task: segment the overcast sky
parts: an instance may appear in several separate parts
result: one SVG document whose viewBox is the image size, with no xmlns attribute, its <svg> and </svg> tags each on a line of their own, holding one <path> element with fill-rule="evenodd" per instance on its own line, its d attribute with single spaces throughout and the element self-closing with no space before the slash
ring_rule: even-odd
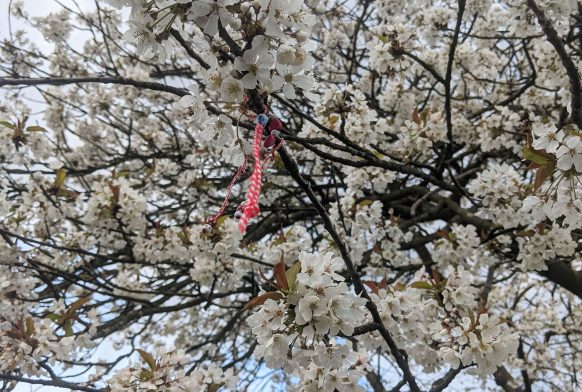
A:
<svg viewBox="0 0 582 392">
<path fill-rule="evenodd" d="M 26 10 L 31 16 L 44 16 L 51 12 L 59 11 L 61 8 L 57 2 L 53 0 L 24 0 L 23 3 Z M 0 39 L 4 39 L 9 37 L 9 13 L 8 11 L 11 0 L 0 0 Z M 25 27 L 18 23 L 18 21 L 13 18 L 11 19 L 12 27 L 12 31 Z M 42 47 L 43 40 L 41 34 L 35 34 L 33 38 L 39 47 Z M 81 6 L 87 6 L 93 2 L 90 0 L 79 0 L 78 3 Z M 63 0 L 62 3 L 66 5 L 72 5 L 72 1 L 68 0 Z"/>
</svg>

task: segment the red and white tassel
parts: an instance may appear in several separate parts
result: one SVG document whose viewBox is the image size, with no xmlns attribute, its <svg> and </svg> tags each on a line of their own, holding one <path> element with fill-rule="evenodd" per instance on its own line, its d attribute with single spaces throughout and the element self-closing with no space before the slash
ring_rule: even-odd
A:
<svg viewBox="0 0 582 392">
<path fill-rule="evenodd" d="M 259 214 L 259 200 L 262 184 L 262 172 L 267 162 L 274 160 L 276 151 L 285 143 L 283 139 L 278 140 L 282 122 L 272 115 L 270 119 L 266 114 L 261 114 L 256 117 L 256 123 L 253 144 L 252 157 L 253 155 L 253 171 L 251 175 L 250 184 L 246 199 L 237 209 L 234 215 L 235 219 L 239 220 L 239 229 L 241 233 L 245 232 L 250 220 Z M 226 196 L 217 214 L 207 219 L 203 228 L 203 233 L 210 234 L 215 227 L 219 217 L 224 213 L 233 187 L 236 181 L 246 170 L 248 160 L 250 156 L 246 155 L 243 163 L 238 169 L 231 181 L 228 187 Z M 271 132 L 263 143 L 262 138 L 265 127 Z M 267 149 L 265 158 L 261 161 L 261 154 L 263 145 Z"/>
<path fill-rule="evenodd" d="M 264 115 L 258 115 L 256 120 L 257 122 L 254 135 L 253 144 L 253 157 L 254 161 L 250 184 L 243 210 L 239 222 L 239 230 L 242 234 L 246 231 L 249 221 L 260 212 L 258 203 L 262 184 L 262 174 L 261 153 L 263 129 L 269 119 Z"/>
</svg>

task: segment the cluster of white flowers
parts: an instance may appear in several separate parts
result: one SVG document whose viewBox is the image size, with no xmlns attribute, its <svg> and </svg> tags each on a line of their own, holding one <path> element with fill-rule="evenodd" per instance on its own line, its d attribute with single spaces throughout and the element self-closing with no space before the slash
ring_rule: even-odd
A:
<svg viewBox="0 0 582 392">
<path fill-rule="evenodd" d="M 503 149 L 510 149 L 516 154 L 520 152 L 523 146 L 515 139 L 512 133 L 516 123 L 520 121 L 519 114 L 504 106 L 500 107 L 496 106 L 495 111 L 488 116 L 487 119 L 476 124 L 476 131 L 479 143 L 483 151 L 495 151 Z M 475 141 L 468 138 L 465 142 L 470 143 Z M 459 119 L 455 118 L 455 122 Z M 473 124 L 469 126 L 475 127 Z M 470 134 L 466 136 L 474 136 Z"/>
<path fill-rule="evenodd" d="M 562 129 L 558 131 L 553 124 L 538 124 L 533 125 L 533 138 L 532 146 L 534 150 L 529 150 L 530 156 L 526 157 L 538 165 L 539 170 L 545 170 L 544 184 L 538 184 L 539 191 L 525 198 L 522 209 L 530 218 L 532 223 L 538 223 L 548 218 L 564 227 L 575 229 L 582 227 L 582 201 L 578 196 L 582 190 L 582 134 L 572 125 L 566 130 Z"/>
<path fill-rule="evenodd" d="M 45 336 L 45 332 L 32 327 L 34 320 L 25 321 L 30 307 L 30 300 L 34 300 L 36 296 L 32 290 L 37 283 L 36 279 L 29 278 L 21 271 L 12 266 L 18 260 L 14 258 L 13 260 L 6 259 L 3 264 L 8 265 L 0 265 L 0 373 L 10 373 L 18 368 L 23 374 L 39 376 L 40 372 L 34 358 L 30 356 L 36 348 L 39 334 Z M 7 255 L 16 253 L 5 244 L 2 246 L 3 254 Z M 48 353 L 45 346 L 43 350 L 37 358 L 41 358 L 43 353 Z M 49 322 L 42 324 L 48 326 Z M 47 341 L 46 336 L 42 342 Z"/>
<path fill-rule="evenodd" d="M 518 344 L 518 336 L 499 326 L 504 323 L 497 317 L 491 317 L 486 313 L 481 313 L 476 320 L 468 316 L 461 317 L 461 323 L 444 323 L 444 330 L 434 338 L 444 338 L 453 344 L 439 348 L 439 352 L 443 360 L 450 364 L 455 369 L 462 365 L 467 366 L 473 364 L 477 365 L 476 373 L 484 377 L 495 372 L 498 366 L 505 362 L 509 356 L 516 352 Z"/>
<path fill-rule="evenodd" d="M 436 354 L 431 350 L 426 351 L 429 347 L 424 338 L 430 333 L 424 308 L 420 290 L 408 289 L 403 283 L 399 282 L 387 287 L 379 287 L 372 290 L 370 297 L 377 307 L 383 323 L 390 332 L 399 347 L 413 347 L 411 353 L 417 362 L 428 368 L 434 368 L 436 361 Z M 381 346 L 385 348 L 386 344 L 378 334 L 363 336 L 359 339 L 370 346 L 375 347 Z"/>
<path fill-rule="evenodd" d="M 477 366 L 476 373 L 485 377 L 517 350 L 517 335 L 509 333 L 498 318 L 479 308 L 476 300 L 477 292 L 471 285 L 473 279 L 470 273 L 461 267 L 448 267 L 446 273 L 446 278 L 438 275 L 430 279 L 422 269 L 415 276 L 416 281 L 408 286 L 401 283 L 396 283 L 388 287 L 377 287 L 371 296 L 372 300 L 377 304 L 383 322 L 395 338 L 398 344 L 410 347 L 409 353 L 415 361 L 429 371 L 434 371 L 440 368 L 444 362 L 456 369 L 461 365 L 466 366 L 473 364 Z M 379 336 L 371 337 L 366 336 L 361 338 L 367 344 L 375 346 L 384 344 Z"/>
<path fill-rule="evenodd" d="M 415 119 L 411 120 L 406 120 L 397 135 L 398 139 L 391 147 L 390 152 L 406 161 L 410 161 L 419 158 L 424 159 L 431 155 L 432 149 L 436 142 L 441 141 L 446 139 L 446 128 L 444 118 L 441 112 L 429 112 L 429 109 L 425 109 L 426 113 L 422 119 L 418 113 L 414 114 Z"/>
<path fill-rule="evenodd" d="M 411 240 L 414 234 L 409 231 L 404 231 L 399 227 L 397 218 L 385 220 L 383 213 L 383 203 L 377 200 L 364 199 L 358 203 L 356 201 L 358 194 L 363 194 L 360 190 L 367 188 L 373 188 L 387 185 L 387 181 L 392 182 L 394 179 L 390 173 L 380 176 L 380 181 L 376 182 L 375 176 L 369 175 L 363 170 L 355 170 L 354 174 L 360 173 L 360 176 L 351 176 L 347 179 L 351 185 L 344 196 L 340 198 L 339 206 L 335 205 L 330 208 L 330 216 L 335 220 L 343 223 L 339 227 L 343 236 L 350 245 L 350 255 L 357 264 L 361 262 L 365 253 L 371 250 L 367 269 L 373 273 L 381 271 L 385 261 L 389 260 L 392 265 L 397 266 L 405 265 L 410 261 L 410 257 L 405 251 L 401 250 L 401 245 Z M 340 208 L 344 212 L 340 214 Z M 387 178 L 383 182 L 382 178 Z"/>
<path fill-rule="evenodd" d="M 288 230 L 283 231 L 277 236 L 274 237 L 269 241 L 264 244 L 257 244 L 257 253 L 263 255 L 265 261 L 274 261 L 279 259 L 282 253 L 287 260 L 298 260 L 303 248 L 304 249 L 311 249 L 313 241 L 305 227 L 301 226 L 296 226 Z"/>
<path fill-rule="evenodd" d="M 100 184 L 100 188 L 96 190 L 87 202 L 87 212 L 84 218 L 84 222 L 89 226 L 107 230 L 111 230 L 111 245 L 116 248 L 125 244 L 123 238 L 115 235 L 114 230 L 123 228 L 127 233 L 142 233 L 145 231 L 146 223 L 144 215 L 147 211 L 147 206 L 144 197 L 138 192 L 132 188 L 131 183 L 123 178 L 119 178 L 115 180 L 105 181 Z"/>
<path fill-rule="evenodd" d="M 63 315 L 67 315 L 63 302 L 59 301 L 49 308 L 49 316 L 45 318 L 33 318 L 25 314 L 15 317 L 7 318 L 4 314 L 0 314 L 0 372 L 8 374 L 17 371 L 24 375 L 37 377 L 50 375 L 40 364 L 45 363 L 53 365 L 58 361 L 69 360 L 73 359 L 78 351 L 87 350 L 94 347 L 94 343 L 91 338 L 99 324 L 97 315 L 95 310 L 90 311 L 82 317 L 91 322 L 91 326 L 84 331 L 77 331 L 76 335 L 72 326 L 66 326 L 71 320 L 63 321 Z M 79 317 L 75 313 L 74 317 Z"/>
<path fill-rule="evenodd" d="M 582 135 L 576 127 L 572 125 L 566 132 L 563 129 L 558 131 L 554 124 L 536 124 L 533 128 L 534 139 L 532 146 L 538 150 L 543 150 L 550 154 L 554 154 L 557 160 L 556 167 L 561 171 L 566 172 L 575 170 L 574 174 L 582 174 Z"/>
<path fill-rule="evenodd" d="M 248 322 L 259 344 L 255 351 L 255 356 L 264 358 L 268 366 L 273 368 L 282 367 L 287 372 L 300 378 L 301 382 L 297 390 L 310 390 L 312 384 L 324 389 L 328 387 L 340 385 L 339 390 L 347 390 L 355 385 L 362 374 L 360 370 L 366 365 L 366 361 L 359 355 L 353 352 L 338 339 L 328 339 L 335 336 L 352 336 L 354 328 L 363 324 L 366 313 L 364 305 L 366 300 L 351 293 L 342 276 L 338 274 L 343 264 L 343 260 L 328 253 L 321 257 L 313 254 L 301 253 L 299 257 L 300 272 L 295 271 L 295 282 L 289 284 L 289 290 L 282 290 L 278 300 L 268 298 L 256 313 L 249 317 Z"/>
<path fill-rule="evenodd" d="M 34 286 L 39 282 L 37 280 L 24 274 L 22 270 L 17 269 L 8 265 L 0 265 L 0 318 L 4 318 L 8 320 L 12 320 L 25 315 L 29 305 L 26 301 L 15 301 L 15 298 L 34 300 L 36 296 L 33 291 Z"/>
<path fill-rule="evenodd" d="M 216 238 L 201 240 L 200 233 L 202 230 L 202 225 L 193 227 L 191 231 L 191 236 L 194 249 L 189 251 L 192 255 L 194 264 L 190 271 L 190 275 L 193 280 L 202 284 L 229 287 L 239 284 L 247 266 L 243 260 L 234 258 L 230 255 L 240 252 L 240 243 L 242 236 L 238 228 L 238 222 L 234 219 L 225 219 L 218 229 L 219 233 Z M 215 281 L 219 276 L 220 278 L 219 284 Z"/>
<path fill-rule="evenodd" d="M 219 85 L 222 101 L 241 103 L 245 89 L 253 89 L 258 86 L 261 90 L 271 92 L 282 91 L 287 98 L 292 99 L 296 96 L 295 89 L 300 88 L 307 94 L 314 84 L 314 79 L 304 73 L 311 71 L 313 60 L 309 55 L 311 47 L 308 40 L 311 29 L 315 23 L 315 19 L 308 7 L 302 1 L 272 0 L 238 4 L 233 0 L 212 1 L 208 0 L 195 1 L 173 0 L 162 4 L 133 2 L 129 22 L 132 27 L 124 36 L 127 40 L 137 45 L 138 52 L 147 58 L 158 56 L 159 62 L 164 62 L 169 54 L 168 48 L 169 30 L 177 23 L 176 16 L 188 20 L 193 20 L 207 36 L 211 42 L 219 36 L 224 40 L 226 35 L 234 34 L 234 39 L 246 33 L 240 29 L 243 22 L 249 31 L 252 23 L 255 30 L 265 33 L 253 35 L 251 47 L 234 59 L 234 66 L 220 66 L 215 54 L 211 52 L 206 53 L 208 62 L 213 68 L 207 72 L 214 85 Z M 128 2 L 110 1 L 114 6 L 128 6 Z"/>
<path fill-rule="evenodd" d="M 66 42 L 69 37 L 71 30 L 71 26 L 69 22 L 70 13 L 64 9 L 58 13 L 51 13 L 46 16 L 33 18 L 44 37 L 50 41 L 57 43 L 61 43 Z"/>
<path fill-rule="evenodd" d="M 370 56 L 370 64 L 373 69 L 381 74 L 399 72 L 408 68 L 411 64 L 410 60 L 403 56 L 404 46 L 404 42 L 409 38 L 408 34 L 404 34 L 403 26 L 397 26 L 393 29 L 385 28 L 390 32 L 385 35 L 378 35 L 367 44 L 367 48 Z M 396 31 L 397 27 L 401 31 Z"/>
<path fill-rule="evenodd" d="M 316 108 L 316 110 L 322 121 L 328 128 L 338 132 L 342 132 L 355 142 L 367 145 L 377 143 L 379 139 L 377 134 L 373 131 L 374 125 L 378 119 L 377 112 L 370 108 L 365 94 L 351 84 L 341 88 L 337 86 L 332 86 L 324 91 Z M 306 126 L 298 136 L 308 136 L 312 133 L 319 135 L 316 130 Z"/>
<path fill-rule="evenodd" d="M 522 204 L 520 198 L 516 197 L 523 183 L 523 180 L 515 168 L 507 164 L 494 163 L 487 169 L 479 173 L 479 175 L 468 184 L 467 189 L 475 196 L 481 198 L 482 208 L 479 209 L 478 216 L 486 218 L 501 225 L 506 228 L 515 227 L 519 222 L 520 215 L 516 212 L 521 208 Z"/>
<path fill-rule="evenodd" d="M 557 256 L 567 257 L 572 256 L 575 252 L 577 247 L 576 242 L 572 240 L 571 232 L 556 225 L 555 225 L 542 233 L 533 231 L 531 235 L 527 235 L 517 238 L 519 246 L 519 254 L 517 258 L 521 262 L 520 267 L 523 271 L 538 270 L 547 270 L 546 261 L 555 260 Z"/>
<path fill-rule="evenodd" d="M 582 214 L 582 201 L 577 198 L 573 199 L 572 187 L 568 186 L 559 186 L 555 191 L 555 198 L 552 197 L 531 195 L 525 198 L 521 209 L 523 213 L 527 214 L 530 222 L 533 220 L 540 222 L 547 218 L 555 221 L 563 217 L 560 223 L 562 226 L 577 229 L 582 225 L 580 218 Z M 582 188 L 575 184 L 574 187 L 579 193 Z"/>
<path fill-rule="evenodd" d="M 434 252 L 432 257 L 435 262 L 441 266 L 454 265 L 463 265 L 470 260 L 475 258 L 483 252 L 479 250 L 480 245 L 480 241 L 475 227 L 470 225 L 464 226 L 455 223 L 451 226 L 451 230 L 447 232 L 441 232 L 444 238 L 435 242 Z"/>
<path fill-rule="evenodd" d="M 476 291 L 471 285 L 473 279 L 470 273 L 459 266 L 457 269 L 449 268 L 446 280 L 434 283 L 440 295 L 436 300 L 439 306 L 437 313 L 440 319 L 433 324 L 433 330 L 438 332 L 433 335 L 433 339 L 438 342 L 439 350 L 439 356 L 453 368 L 457 368 L 461 365 L 466 366 L 473 364 L 477 365 L 476 373 L 484 377 L 491 373 L 511 355 L 517 350 L 518 336 L 509 332 L 507 328 L 502 328 L 503 322 L 496 317 L 489 314 L 482 307 L 478 306 L 476 299 L 477 295 Z"/>
<path fill-rule="evenodd" d="M 345 182 L 348 187 L 350 192 L 353 190 L 356 197 L 365 197 L 364 191 L 372 191 L 377 193 L 381 193 L 386 191 L 389 184 L 393 182 L 396 178 L 396 174 L 388 170 L 375 167 L 368 167 L 364 168 L 346 168 L 346 175 Z"/>
<path fill-rule="evenodd" d="M 31 318 L 25 319 L 21 318 L 13 321 L 4 321 L 0 322 L 0 370 L 3 373 L 11 373 L 17 370 L 23 374 L 29 376 L 38 376 L 48 374 L 38 364 L 46 359 L 50 359 L 54 363 L 56 352 L 63 359 L 62 353 L 72 350 L 73 337 L 69 337 L 57 338 L 54 332 L 55 327 L 50 320 L 44 320 L 36 321 Z"/>
<path fill-rule="evenodd" d="M 126 367 L 116 372 L 108 381 L 108 385 L 111 391 L 117 392 L 151 390 L 161 390 L 170 392 L 179 391 L 198 391 L 203 392 L 221 390 L 236 390 L 237 377 L 233 373 L 232 367 L 225 372 L 213 362 L 206 367 L 197 367 L 186 376 L 188 358 L 183 350 L 168 352 L 162 349 L 157 352 L 155 357 L 144 351 L 140 351 L 141 361 L 131 363 Z"/>
</svg>

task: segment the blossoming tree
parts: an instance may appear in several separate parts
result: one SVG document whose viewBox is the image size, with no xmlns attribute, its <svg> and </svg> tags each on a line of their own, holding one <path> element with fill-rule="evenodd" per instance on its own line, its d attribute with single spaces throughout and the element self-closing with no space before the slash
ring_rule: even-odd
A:
<svg viewBox="0 0 582 392">
<path fill-rule="evenodd" d="M 487 391 L 580 390 L 582 337 L 582 88 L 579 68 L 582 63 L 582 7 L 574 0 L 359 0 L 130 0 L 62 1 L 60 12 L 32 18 L 26 10 L 34 1 L 12 0 L 10 32 L 0 44 L 0 322 L 0 390 L 10 390 L 26 383 L 82 391 L 316 391 L 459 390 L 469 382 Z M 31 31 L 38 30 L 46 42 L 30 39 Z"/>
</svg>

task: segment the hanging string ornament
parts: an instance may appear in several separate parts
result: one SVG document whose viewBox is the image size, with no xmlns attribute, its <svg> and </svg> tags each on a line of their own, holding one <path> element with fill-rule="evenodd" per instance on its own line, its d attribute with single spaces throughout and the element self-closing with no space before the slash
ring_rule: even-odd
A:
<svg viewBox="0 0 582 392">
<path fill-rule="evenodd" d="M 239 229 L 241 233 L 245 232 L 251 218 L 255 217 L 260 212 L 258 204 L 262 183 L 261 147 L 263 128 L 267 125 L 268 117 L 263 114 L 259 114 L 256 119 L 256 124 L 254 132 L 253 147 L 252 151 L 254 160 L 253 171 L 251 176 L 250 185 L 247 194 L 246 200 L 242 211 L 242 215 L 239 221 Z"/>
<path fill-rule="evenodd" d="M 258 114 L 255 119 L 255 123 L 252 152 L 253 164 L 253 170 L 251 175 L 249 187 L 245 201 L 238 207 L 234 215 L 235 219 L 239 220 L 238 228 L 241 233 L 245 232 L 250 220 L 259 214 L 259 201 L 262 184 L 262 176 L 266 163 L 274 160 L 276 151 L 285 143 L 282 139 L 277 144 L 277 139 L 279 136 L 279 131 L 282 127 L 281 121 L 275 117 L 264 114 Z M 218 219 L 224 213 L 233 187 L 239 176 L 246 171 L 247 166 L 250 156 L 246 154 L 244 162 L 237 170 L 228 187 L 226 196 L 218 213 L 207 219 L 203 229 L 203 233 L 210 233 L 215 226 Z M 265 127 L 270 133 L 263 142 L 263 134 Z M 267 156 L 262 160 L 262 154 L 263 146 L 267 151 Z"/>
</svg>

